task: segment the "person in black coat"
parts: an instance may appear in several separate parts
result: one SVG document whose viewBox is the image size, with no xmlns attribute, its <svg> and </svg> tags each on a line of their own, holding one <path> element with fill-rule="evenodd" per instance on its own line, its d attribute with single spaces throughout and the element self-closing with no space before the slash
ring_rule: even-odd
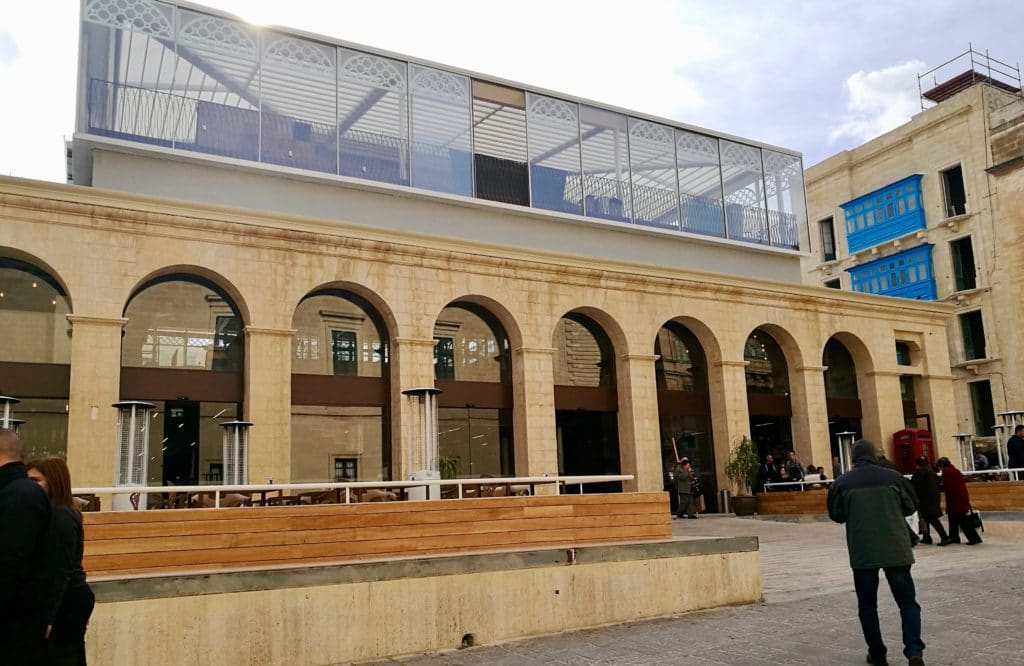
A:
<svg viewBox="0 0 1024 666">
<path fill-rule="evenodd" d="M 27 475 L 45 491 L 52 507 L 55 559 L 54 596 L 48 615 L 50 661 L 56 666 L 86 666 L 85 636 L 87 625 L 95 604 L 95 597 L 86 581 L 86 575 L 82 566 L 84 550 L 84 532 L 81 513 L 74 501 L 69 470 L 64 459 L 53 457 L 30 461 L 27 465 Z"/>
<path fill-rule="evenodd" d="M 775 465 L 773 456 L 769 454 L 765 456 L 764 461 L 760 468 L 759 473 L 758 490 L 761 492 L 767 492 L 766 483 L 776 483 L 781 481 L 779 470 Z"/>
<path fill-rule="evenodd" d="M 24 448 L 20 439 L 12 430 L 0 429 L 0 662 L 14 666 L 41 663 L 44 657 L 47 614 L 53 596 L 51 590 L 54 571 L 52 554 L 50 502 L 37 484 L 28 479 L 25 466 L 22 461 Z"/>
<path fill-rule="evenodd" d="M 939 546 L 948 546 L 951 542 L 939 518 L 943 515 L 940 504 L 941 494 L 940 478 L 930 466 L 926 457 L 921 456 L 916 459 L 917 467 L 911 478 L 911 483 L 919 501 L 919 530 L 922 536 L 921 543 L 926 544 L 933 543 L 930 534 L 929 525 L 933 527 L 940 539 Z"/>
<path fill-rule="evenodd" d="M 1013 469 L 1024 468 L 1024 425 L 1019 425 L 1014 428 L 1014 433 L 1009 439 L 1006 446 L 1008 457 L 1008 468 Z"/>
</svg>

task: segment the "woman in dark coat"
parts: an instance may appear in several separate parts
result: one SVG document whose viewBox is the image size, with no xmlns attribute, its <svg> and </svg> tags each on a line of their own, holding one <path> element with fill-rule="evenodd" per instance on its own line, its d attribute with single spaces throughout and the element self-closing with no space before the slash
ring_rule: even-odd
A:
<svg viewBox="0 0 1024 666">
<path fill-rule="evenodd" d="M 56 571 L 54 586 L 54 607 L 50 610 L 48 635 L 49 641 L 50 663 L 66 666 L 86 666 L 85 639 L 86 628 L 94 606 L 95 598 L 87 582 L 82 565 L 84 546 L 84 534 L 81 513 L 72 496 L 69 470 L 63 458 L 44 458 L 27 463 L 28 476 L 39 484 L 46 493 L 52 506 L 52 530 L 55 543 Z"/>
<path fill-rule="evenodd" d="M 921 456 L 916 459 L 917 467 L 911 478 L 911 483 L 918 498 L 919 530 L 921 534 L 921 544 L 932 544 L 929 525 L 933 527 L 940 539 L 938 546 L 948 546 L 951 542 L 940 520 L 942 513 L 940 502 L 941 489 L 939 477 L 929 465 L 927 457 Z"/>
<path fill-rule="evenodd" d="M 946 510 L 949 516 L 949 535 L 952 543 L 960 543 L 960 530 L 962 529 L 969 545 L 975 545 L 982 542 L 981 538 L 973 527 L 968 524 L 966 516 L 971 509 L 969 495 L 963 474 L 954 466 L 948 458 L 944 457 L 939 459 L 938 463 L 942 476 L 942 484 L 945 495 L 946 505 Z"/>
</svg>

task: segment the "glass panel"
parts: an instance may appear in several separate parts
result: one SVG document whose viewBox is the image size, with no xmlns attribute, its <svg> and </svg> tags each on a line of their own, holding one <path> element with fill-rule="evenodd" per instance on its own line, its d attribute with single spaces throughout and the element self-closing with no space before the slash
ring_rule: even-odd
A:
<svg viewBox="0 0 1024 666">
<path fill-rule="evenodd" d="M 122 340 L 122 365 L 129 367 L 159 367 L 241 371 L 241 353 L 243 345 L 240 318 L 233 304 L 215 291 L 201 283 L 184 280 L 171 280 L 153 284 L 134 296 L 125 309 L 126 323 Z"/>
<path fill-rule="evenodd" d="M 221 482 L 223 473 L 223 428 L 218 424 L 240 417 L 240 406 L 234 403 L 156 401 L 150 415 L 147 473 L 148 485 L 193 485 Z M 152 502 L 161 499 L 155 496 L 148 499 Z"/>
<path fill-rule="evenodd" d="M 745 370 L 747 389 L 747 393 L 755 393 L 779 395 L 788 395 L 788 368 L 783 353 L 777 342 L 768 334 L 758 329 L 747 339 L 744 349 L 744 360 L 748 362 Z"/>
<path fill-rule="evenodd" d="M 750 146 L 721 140 L 722 170 L 729 238 L 755 243 L 768 244 L 769 240 L 765 208 L 765 198 L 760 149 Z"/>
<path fill-rule="evenodd" d="M 505 331 L 494 317 L 484 309 L 476 306 L 459 304 L 444 308 L 435 324 L 434 337 L 439 342 L 435 347 L 435 378 L 440 379 L 485 382 L 510 382 L 510 346 Z"/>
<path fill-rule="evenodd" d="M 265 31 L 263 37 L 263 56 L 261 70 L 261 160 L 270 163 L 331 173 L 337 172 L 336 88 L 337 78 L 335 66 L 336 48 L 272 31 Z"/>
<path fill-rule="evenodd" d="M 631 176 L 634 223 L 674 229 L 679 229 L 679 202 L 674 139 L 672 129 L 662 125 L 629 118 L 630 172 Z"/>
<path fill-rule="evenodd" d="M 410 64 L 413 156 L 412 154 L 412 186 L 425 189 L 468 196 L 473 195 L 471 159 L 471 124 L 472 114 L 468 77 L 449 72 Z"/>
<path fill-rule="evenodd" d="M 579 109 L 582 144 L 582 156 L 584 191 L 584 208 L 586 216 L 625 222 L 631 221 L 632 215 L 627 128 L 627 116 L 582 104 Z"/>
<path fill-rule="evenodd" d="M 58 456 L 66 458 L 67 448 L 68 406 L 66 399 L 24 399 L 14 407 L 16 418 L 26 421 L 18 429 L 19 434 L 25 445 L 25 461 L 37 458 Z"/>
<path fill-rule="evenodd" d="M 611 388 L 615 386 L 615 369 L 611 343 L 604 331 L 592 320 L 583 316 L 571 315 L 561 319 L 556 327 L 553 344 L 556 349 L 554 373 L 554 384 L 564 386 Z"/>
<path fill-rule="evenodd" d="M 339 458 L 354 460 L 359 477 L 356 481 L 376 481 L 387 480 L 388 476 L 383 466 L 384 427 L 383 410 L 379 407 L 354 407 L 293 405 L 291 409 L 291 479 L 296 483 L 336 481 L 335 461 Z"/>
<path fill-rule="evenodd" d="M 252 26 L 222 18 L 180 9 L 179 60 L 175 78 L 175 100 L 182 106 L 176 127 L 177 138 L 174 146 L 213 154 L 252 160 L 259 159 L 259 97 L 260 85 L 258 33 Z"/>
<path fill-rule="evenodd" d="M 681 227 L 683 231 L 721 237 L 725 237 L 721 174 L 718 141 L 706 136 L 680 130 L 675 131 L 680 199 Z"/>
<path fill-rule="evenodd" d="M 387 358 L 387 342 L 382 330 L 375 321 L 375 314 L 367 302 L 348 292 L 316 293 L 304 299 L 295 310 L 291 326 L 296 330 L 291 371 L 296 374 L 337 375 L 372 377 L 381 377 Z"/>
<path fill-rule="evenodd" d="M 533 207 L 567 213 L 582 214 L 582 192 L 580 186 L 580 158 L 578 104 L 527 93 L 528 138 L 532 203 Z"/>
<path fill-rule="evenodd" d="M 858 391 L 855 365 L 852 356 L 844 345 L 836 340 L 830 339 L 825 346 L 822 362 L 826 367 L 824 376 L 825 380 L 826 397 L 833 398 L 858 398 Z"/>
<path fill-rule="evenodd" d="M 67 319 L 70 309 L 69 302 L 55 281 L 43 272 L 28 265 L 9 260 L 0 259 L 0 330 L 5 332 L 3 344 L 0 344 L 0 361 L 65 364 L 70 363 L 70 325 Z"/>
<path fill-rule="evenodd" d="M 128 2 L 112 0 L 89 0 L 85 5 L 82 37 L 85 54 L 86 102 L 88 110 L 83 130 L 104 135 L 169 146 L 180 137 L 177 126 L 182 104 L 170 94 L 176 71 L 174 7 L 154 0 Z"/>
<path fill-rule="evenodd" d="M 511 409 L 453 408 L 439 408 L 438 412 L 439 432 L 439 453 L 443 469 L 447 468 L 454 477 L 511 476 L 515 473 L 513 454 L 512 423 Z"/>
<path fill-rule="evenodd" d="M 339 49 L 338 86 L 338 126 L 341 137 L 340 154 L 340 171 L 342 175 L 402 185 L 409 185 L 408 125 L 406 71 L 406 63 L 346 49 Z"/>
<path fill-rule="evenodd" d="M 804 203 L 804 191 L 801 158 L 764 149 L 765 183 L 767 193 L 768 219 L 772 246 L 799 249 L 800 237 L 800 229 L 806 224 L 806 211 Z"/>
<path fill-rule="evenodd" d="M 529 189 L 527 159 L 525 98 L 525 92 L 473 80 L 474 150 L 475 186 L 477 198 L 529 206 Z"/>
<path fill-rule="evenodd" d="M 701 345 L 695 336 L 683 326 L 673 323 L 661 328 L 656 339 L 654 353 L 660 357 L 656 362 L 656 379 L 659 390 L 682 391 L 699 391 L 704 392 L 708 390 L 705 358 Z"/>
<path fill-rule="evenodd" d="M 693 473 L 699 477 L 703 492 L 706 511 L 715 511 L 717 507 L 717 486 L 715 476 L 715 461 L 710 417 L 705 415 L 660 416 L 662 469 L 666 476 L 675 465 L 677 458 L 689 458 Z M 675 496 L 675 487 L 671 484 L 671 493 Z M 670 502 L 677 505 L 677 497 Z"/>
</svg>

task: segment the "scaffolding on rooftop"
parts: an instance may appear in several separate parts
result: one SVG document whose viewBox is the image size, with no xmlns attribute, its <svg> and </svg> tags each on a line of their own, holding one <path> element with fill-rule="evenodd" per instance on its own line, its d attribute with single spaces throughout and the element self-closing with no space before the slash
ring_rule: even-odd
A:
<svg viewBox="0 0 1024 666">
<path fill-rule="evenodd" d="M 922 111 L 926 108 L 925 100 L 937 104 L 979 83 L 986 83 L 1011 94 L 1020 96 L 1022 85 L 1020 62 L 1012 65 L 991 57 L 987 49 L 983 53 L 974 49 L 970 42 L 967 51 L 918 76 L 919 93 Z M 968 65 L 966 70 L 940 80 L 940 70 L 948 70 Z M 924 84 L 929 76 L 932 80 L 931 87 L 925 91 Z"/>
</svg>

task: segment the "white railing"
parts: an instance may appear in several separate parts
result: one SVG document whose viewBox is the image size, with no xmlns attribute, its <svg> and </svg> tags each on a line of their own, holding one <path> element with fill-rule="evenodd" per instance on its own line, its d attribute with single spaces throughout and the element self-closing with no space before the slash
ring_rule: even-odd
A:
<svg viewBox="0 0 1024 666">
<path fill-rule="evenodd" d="M 1024 468 L 991 468 L 984 470 L 962 470 L 963 476 L 992 476 L 1006 474 L 1007 480 L 1014 481 L 1024 480 Z"/>
<path fill-rule="evenodd" d="M 812 480 L 808 481 L 802 480 L 798 481 L 770 482 L 763 484 L 766 490 L 778 489 L 781 490 L 788 490 L 798 486 L 801 491 L 805 490 L 805 486 L 826 486 L 834 482 L 834 479 L 826 479 L 822 480 Z"/>
<path fill-rule="evenodd" d="M 998 468 L 993 469 L 970 471 L 961 471 L 965 477 L 974 476 L 994 476 L 1003 474 L 1007 475 L 1007 480 L 1014 481 L 1024 480 L 1024 468 L 1015 468 L 1007 469 Z M 801 481 L 771 482 L 763 484 L 766 490 L 777 490 L 781 491 L 794 489 L 792 488 L 799 485 L 799 490 L 805 490 L 805 486 L 826 486 L 834 482 L 834 478 L 825 480 L 813 481 Z M 907 479 L 911 478 L 911 474 L 904 474 Z"/>
<path fill-rule="evenodd" d="M 123 486 L 73 488 L 73 495 L 112 496 L 137 495 L 136 502 L 145 508 L 144 497 L 148 495 L 184 495 L 188 501 L 182 508 L 191 508 L 191 500 L 202 495 L 213 495 L 213 508 L 219 508 L 224 495 L 247 495 L 250 499 L 257 495 L 261 496 L 258 505 L 285 504 L 284 499 L 297 500 L 298 495 L 285 495 L 285 491 L 293 493 L 309 493 L 338 491 L 338 502 L 346 504 L 357 502 L 361 491 L 374 490 L 389 492 L 397 490 L 396 496 L 407 495 L 408 489 L 424 489 L 424 499 L 432 494 L 431 489 L 436 488 L 438 497 L 443 488 L 456 488 L 456 494 L 452 499 L 464 499 L 466 488 L 505 488 L 505 496 L 520 494 L 534 495 L 535 485 L 557 485 L 561 493 L 566 486 L 578 486 L 581 493 L 585 484 L 628 481 L 636 479 L 634 475 L 591 475 L 587 476 L 546 476 L 467 478 L 440 480 L 293 483 L 230 485 Z M 267 497 L 271 493 L 277 493 L 277 497 Z"/>
</svg>

